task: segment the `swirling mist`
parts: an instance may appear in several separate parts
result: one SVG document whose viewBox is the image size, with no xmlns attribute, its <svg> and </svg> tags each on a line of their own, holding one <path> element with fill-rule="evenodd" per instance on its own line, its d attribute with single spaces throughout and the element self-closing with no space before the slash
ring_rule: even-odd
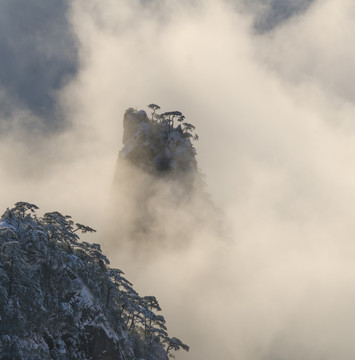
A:
<svg viewBox="0 0 355 360">
<path fill-rule="evenodd" d="M 355 52 L 353 48 L 355 4 L 348 0 L 330 0 L 307 2 L 295 10 L 287 10 L 283 16 L 273 16 L 278 2 L 270 2 L 267 21 L 255 23 L 266 11 L 255 2 L 249 7 L 234 1 L 118 1 L 74 0 L 65 13 L 77 50 L 77 69 L 55 94 L 56 103 L 67 123 L 61 131 L 42 130 L 43 116 L 23 106 L 17 106 L 3 83 L 1 95 L 2 103 L 10 102 L 12 111 L 2 114 L 1 139 L 1 203 L 4 208 L 19 200 L 34 202 L 46 211 L 57 210 L 67 213 L 104 233 L 105 215 L 122 135 L 122 119 L 125 109 L 131 106 L 141 108 L 153 101 L 166 110 L 181 110 L 196 127 L 201 140 L 196 144 L 199 166 L 206 175 L 208 191 L 224 215 L 226 241 L 201 231 L 192 231 L 189 246 L 178 251 L 168 251 L 143 263 L 130 256 L 125 256 L 102 235 L 99 239 L 114 265 L 122 268 L 141 292 L 155 294 L 160 301 L 171 332 L 191 346 L 191 353 L 177 355 L 177 359 L 246 359 L 251 360 L 300 359 L 352 359 L 355 349 L 352 336 L 355 316 L 354 213 L 355 139 L 354 68 Z"/>
</svg>

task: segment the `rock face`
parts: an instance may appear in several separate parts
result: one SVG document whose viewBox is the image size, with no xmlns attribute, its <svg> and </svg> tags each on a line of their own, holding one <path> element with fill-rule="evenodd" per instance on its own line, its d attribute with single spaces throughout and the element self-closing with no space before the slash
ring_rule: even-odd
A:
<svg viewBox="0 0 355 360">
<path fill-rule="evenodd" d="M 166 330 L 164 318 L 154 312 L 161 310 L 154 296 L 140 297 L 120 270 L 110 268 L 108 259 L 102 254 L 99 245 L 79 241 L 76 231 L 90 232 L 94 230 L 86 226 L 74 223 L 69 216 L 64 216 L 56 212 L 46 214 L 41 218 L 36 216 L 35 205 L 21 202 L 16 204 L 15 208 L 6 211 L 0 220 L 0 360 L 41 360 L 45 359 L 68 360 L 167 360 L 167 351 L 176 343 L 175 338 L 170 339 Z"/>
<path fill-rule="evenodd" d="M 125 114 L 123 123 L 124 129 L 123 142 L 124 146 L 120 153 L 120 159 L 127 159 L 133 164 L 150 173 L 156 175 L 166 173 L 170 173 L 170 175 L 177 177 L 197 172 L 197 162 L 195 158 L 196 151 L 192 144 L 190 139 L 192 135 L 186 128 L 184 131 L 181 125 L 175 127 L 173 122 L 167 119 L 155 120 L 150 120 L 144 110 L 136 112 L 130 108 Z"/>
<path fill-rule="evenodd" d="M 130 246 L 138 249 L 138 253 L 148 253 L 154 249 L 155 254 L 159 248 L 173 248 L 186 246 L 196 229 L 206 229 L 206 224 L 217 222 L 219 214 L 206 192 L 202 174 L 200 173 L 196 159 L 196 151 L 192 141 L 199 138 L 194 132 L 195 127 L 185 121 L 185 117 L 178 111 L 169 112 L 159 115 L 154 112 L 149 118 L 144 110 L 137 111 L 131 108 L 126 111 L 123 121 L 124 132 L 123 139 L 123 147 L 119 153 L 112 193 L 111 223 L 113 227 L 113 232 L 121 234 L 120 242 L 124 242 Z M 214 223 L 212 227 L 216 228 Z"/>
</svg>

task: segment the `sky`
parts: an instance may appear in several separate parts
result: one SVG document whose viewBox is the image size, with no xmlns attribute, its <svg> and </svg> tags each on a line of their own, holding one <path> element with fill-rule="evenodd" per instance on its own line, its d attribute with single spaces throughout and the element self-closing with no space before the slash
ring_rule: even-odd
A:
<svg viewBox="0 0 355 360">
<path fill-rule="evenodd" d="M 177 359 L 305 360 L 352 359 L 355 349 L 353 338 L 355 313 L 354 217 L 355 137 L 354 25 L 355 5 L 349 0 L 279 1 L 177 1 L 95 0 L 53 1 L 4 1 L 0 2 L 0 127 L 0 204 L 3 211 L 18 201 L 34 202 L 44 211 L 60 211 L 99 230 L 97 236 L 115 266 L 121 267 L 142 294 L 155 294 L 160 301 L 171 333 L 191 345 L 191 353 L 178 355 Z M 144 271 L 131 258 L 123 260 L 101 236 L 118 152 L 121 147 L 123 113 L 128 107 L 143 108 L 153 101 L 165 110 L 180 110 L 196 127 L 201 140 L 196 144 L 199 166 L 206 177 L 208 191 L 224 215 L 227 241 L 204 235 L 195 237 L 188 248 L 181 252 L 169 252 L 146 264 Z"/>
</svg>

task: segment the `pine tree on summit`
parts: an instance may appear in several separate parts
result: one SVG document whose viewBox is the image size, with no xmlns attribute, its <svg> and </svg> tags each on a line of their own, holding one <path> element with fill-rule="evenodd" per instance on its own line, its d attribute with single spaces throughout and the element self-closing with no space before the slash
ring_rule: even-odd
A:
<svg viewBox="0 0 355 360">
<path fill-rule="evenodd" d="M 148 107 L 149 108 L 153 110 L 152 115 L 151 121 L 152 119 L 152 122 L 155 116 L 155 112 L 160 109 L 160 106 L 159 106 L 155 104 L 149 104 Z"/>
<path fill-rule="evenodd" d="M 154 119 L 162 124 L 166 124 L 168 133 L 175 129 L 181 133 L 187 138 L 191 138 L 194 140 L 198 140 L 199 138 L 197 134 L 192 134 L 196 127 L 190 123 L 184 122 L 185 116 L 179 111 L 170 111 L 160 114 L 155 111 L 160 110 L 160 106 L 153 104 L 149 104 L 148 106 L 152 111 L 151 116 L 151 120 L 154 121 Z M 174 124 L 175 119 L 182 124 L 175 128 L 175 122 Z"/>
</svg>

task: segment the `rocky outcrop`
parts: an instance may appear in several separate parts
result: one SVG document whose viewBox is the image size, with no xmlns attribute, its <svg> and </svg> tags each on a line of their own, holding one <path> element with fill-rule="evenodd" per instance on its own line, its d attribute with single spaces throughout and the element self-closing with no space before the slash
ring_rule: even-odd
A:
<svg viewBox="0 0 355 360">
<path fill-rule="evenodd" d="M 112 205 L 110 223 L 114 233 L 118 232 L 122 235 L 119 240 L 120 244 L 125 243 L 136 250 L 137 254 L 149 255 L 153 250 L 156 256 L 161 248 L 170 248 L 186 246 L 196 231 L 217 231 L 219 219 L 219 214 L 206 191 L 202 175 L 198 168 L 196 157 L 196 150 L 192 141 L 199 138 L 194 132 L 195 127 L 187 122 L 181 112 L 175 111 L 159 114 L 154 111 L 149 117 L 144 110 L 137 111 L 131 108 L 126 111 L 123 121 L 124 132 L 123 137 L 123 147 L 119 153 L 112 192 L 111 201 Z"/>
<path fill-rule="evenodd" d="M 123 124 L 124 128 L 123 142 L 124 146 L 119 155 L 120 159 L 126 159 L 136 166 L 146 171 L 156 175 L 161 175 L 165 172 L 177 177 L 195 172 L 197 173 L 197 162 L 195 158 L 196 151 L 190 139 L 192 135 L 190 131 L 181 124 L 175 127 L 173 121 L 166 117 L 161 118 L 157 120 L 149 119 L 145 111 L 136 111 L 130 109 L 125 112 Z"/>
</svg>

